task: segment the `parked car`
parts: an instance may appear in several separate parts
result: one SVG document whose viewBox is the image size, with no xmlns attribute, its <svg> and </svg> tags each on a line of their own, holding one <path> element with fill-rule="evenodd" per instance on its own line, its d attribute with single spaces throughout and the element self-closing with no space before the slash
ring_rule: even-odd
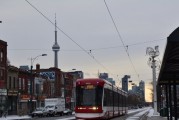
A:
<svg viewBox="0 0 179 120">
<path fill-rule="evenodd" d="M 72 115 L 72 110 L 66 108 L 63 112 L 64 115 Z"/>
<path fill-rule="evenodd" d="M 140 108 L 144 107 L 142 105 L 138 105 L 139 109 Z"/>
<path fill-rule="evenodd" d="M 138 106 L 133 106 L 133 109 L 138 109 Z"/>
<path fill-rule="evenodd" d="M 44 108 L 36 108 L 35 111 L 34 110 L 31 114 L 32 117 L 41 117 L 48 116 L 48 111 Z"/>
</svg>

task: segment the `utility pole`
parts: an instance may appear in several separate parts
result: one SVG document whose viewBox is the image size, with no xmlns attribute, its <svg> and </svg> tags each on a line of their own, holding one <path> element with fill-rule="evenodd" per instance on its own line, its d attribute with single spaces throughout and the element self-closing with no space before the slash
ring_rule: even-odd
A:
<svg viewBox="0 0 179 120">
<path fill-rule="evenodd" d="M 33 74 L 32 70 L 33 68 L 33 64 L 36 59 L 41 56 L 47 56 L 47 54 L 42 54 L 40 55 L 39 55 L 33 58 L 31 56 L 31 63 L 30 76 L 30 102 L 29 100 L 30 104 L 30 114 L 33 110 L 33 102 L 32 104 L 33 96 L 33 81 L 32 83 L 33 79 Z"/>
<path fill-rule="evenodd" d="M 154 101 L 153 99 L 154 109 L 154 115 L 155 115 L 159 114 L 157 112 L 157 100 L 156 85 L 156 66 L 157 68 L 155 57 L 159 56 L 159 53 L 158 46 L 155 46 L 155 49 L 151 48 L 152 47 L 147 47 L 146 51 L 146 55 L 147 54 L 150 56 L 148 62 L 148 63 L 151 67 L 153 72 L 153 97 Z"/>
</svg>

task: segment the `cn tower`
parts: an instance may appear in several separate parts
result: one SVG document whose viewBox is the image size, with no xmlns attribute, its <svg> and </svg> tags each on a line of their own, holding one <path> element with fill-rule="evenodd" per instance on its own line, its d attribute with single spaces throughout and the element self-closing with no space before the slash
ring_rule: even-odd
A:
<svg viewBox="0 0 179 120">
<path fill-rule="evenodd" d="M 55 19 L 55 42 L 53 46 L 52 45 L 52 49 L 54 52 L 54 67 L 58 68 L 58 52 L 60 49 L 60 47 L 57 42 L 57 31 L 56 20 L 56 16 Z"/>
</svg>

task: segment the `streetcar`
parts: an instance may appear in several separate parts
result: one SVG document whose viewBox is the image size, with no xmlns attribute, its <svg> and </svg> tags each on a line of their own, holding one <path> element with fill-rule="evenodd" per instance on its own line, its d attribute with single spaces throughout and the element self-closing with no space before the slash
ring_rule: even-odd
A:
<svg viewBox="0 0 179 120">
<path fill-rule="evenodd" d="M 75 115 L 76 119 L 95 120 L 95 119 L 98 120 L 104 119 L 105 120 L 122 115 L 127 114 L 128 110 L 127 103 L 127 96 L 128 98 L 127 92 L 126 92 L 107 81 L 102 79 L 96 78 L 91 78 L 87 79 L 78 79 L 76 82 L 76 100 Z"/>
</svg>

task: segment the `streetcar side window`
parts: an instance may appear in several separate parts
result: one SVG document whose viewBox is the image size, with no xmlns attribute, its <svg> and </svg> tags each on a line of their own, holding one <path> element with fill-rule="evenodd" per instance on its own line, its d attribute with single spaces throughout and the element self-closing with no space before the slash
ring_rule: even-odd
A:
<svg viewBox="0 0 179 120">
<path fill-rule="evenodd" d="M 118 93 L 116 92 L 114 92 L 114 106 L 118 106 Z"/>
<path fill-rule="evenodd" d="M 104 106 L 105 106 L 109 105 L 107 104 L 108 102 L 107 97 L 108 99 L 108 90 L 106 89 L 104 89 L 104 101 L 103 99 L 104 103 L 103 102 Z"/>
<path fill-rule="evenodd" d="M 127 96 L 125 96 L 125 107 L 128 107 Z"/>
<path fill-rule="evenodd" d="M 106 89 L 106 88 L 104 89 L 104 106 L 110 106 L 112 103 L 111 103 L 112 99 L 111 99 L 112 98 L 112 95 L 109 89 Z M 111 95 L 110 95 L 111 94 Z"/>
<path fill-rule="evenodd" d="M 96 97 L 96 102 L 98 106 L 102 106 L 102 97 L 103 91 L 103 87 L 99 86 L 97 86 L 96 91 L 97 92 Z"/>
<path fill-rule="evenodd" d="M 123 95 L 123 107 L 127 106 L 126 105 L 126 102 L 125 95 Z"/>
<path fill-rule="evenodd" d="M 109 90 L 109 99 L 108 97 L 109 101 L 109 106 L 113 106 L 113 91 L 111 90 Z"/>
<path fill-rule="evenodd" d="M 128 97 L 127 95 L 126 98 L 126 107 L 128 107 L 128 99 L 127 101 Z"/>
<path fill-rule="evenodd" d="M 113 106 L 113 94 L 112 90 L 106 89 L 104 89 L 104 106 Z"/>
<path fill-rule="evenodd" d="M 123 95 L 119 94 L 119 106 L 122 107 L 122 96 Z"/>
</svg>

